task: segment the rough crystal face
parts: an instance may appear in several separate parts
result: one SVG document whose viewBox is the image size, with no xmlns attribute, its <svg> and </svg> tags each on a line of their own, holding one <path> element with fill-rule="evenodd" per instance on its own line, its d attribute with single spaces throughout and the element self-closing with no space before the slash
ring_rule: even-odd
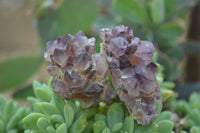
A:
<svg viewBox="0 0 200 133">
<path fill-rule="evenodd" d="M 53 76 L 52 87 L 53 91 L 60 96 L 66 99 L 71 99 L 76 98 L 80 100 L 81 104 L 87 107 L 95 103 L 102 101 L 110 102 L 117 94 L 122 102 L 124 102 L 131 115 L 137 120 L 139 124 L 148 125 L 157 118 L 157 101 L 162 99 L 159 94 L 160 88 L 156 80 L 157 66 L 152 60 L 155 49 L 152 43 L 147 41 L 142 41 L 138 38 L 134 37 L 132 29 L 121 25 L 113 29 L 104 29 L 100 30 L 100 37 L 102 40 L 101 49 L 101 53 L 95 53 L 95 39 L 93 38 L 88 39 L 81 30 L 74 37 L 68 34 L 61 37 L 55 41 L 47 42 L 47 50 L 45 53 L 45 59 L 51 63 L 48 67 L 49 74 Z M 115 89 L 111 87 L 108 77 L 109 75 L 111 76 L 113 85 Z"/>
<path fill-rule="evenodd" d="M 133 36 L 132 30 L 127 27 L 123 26 L 118 26 L 112 30 L 106 29 L 101 30 L 101 38 L 103 39 L 103 43 L 100 45 L 103 47 L 101 53 L 105 53 L 107 57 L 107 61 L 111 70 L 111 75 L 113 84 L 116 89 L 120 99 L 125 103 L 130 113 L 140 124 L 144 125 L 148 125 L 157 118 L 156 109 L 157 111 L 157 101 L 161 99 L 159 93 L 160 89 L 155 76 L 157 72 L 157 67 L 152 59 L 155 49 L 152 43 L 147 41 L 142 41 L 138 38 Z M 118 65 L 113 65 L 116 60 L 118 60 Z M 121 43 L 125 41 L 127 43 Z M 115 68 L 114 66 L 120 66 Z M 107 37 L 107 33 L 109 36 Z"/>
<path fill-rule="evenodd" d="M 53 76 L 52 87 L 53 91 L 60 96 L 66 99 L 71 99 L 76 98 L 81 100 L 81 101 L 86 107 L 92 103 L 96 102 L 105 101 L 109 101 L 115 97 L 116 95 L 109 82 L 105 82 L 108 78 L 109 73 L 108 66 L 106 59 L 100 54 L 96 54 L 95 49 L 95 39 L 93 38 L 88 39 L 81 30 L 74 37 L 70 35 L 65 35 L 59 38 L 55 41 L 49 42 L 47 44 L 47 50 L 45 53 L 45 59 L 51 63 L 48 67 L 49 74 Z"/>
</svg>

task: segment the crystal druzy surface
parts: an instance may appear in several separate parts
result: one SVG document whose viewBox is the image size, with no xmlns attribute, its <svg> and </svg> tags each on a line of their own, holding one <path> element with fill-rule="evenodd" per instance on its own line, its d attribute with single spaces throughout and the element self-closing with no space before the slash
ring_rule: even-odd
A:
<svg viewBox="0 0 200 133">
<path fill-rule="evenodd" d="M 118 95 L 120 100 L 124 102 L 133 118 L 137 120 L 139 124 L 148 125 L 157 118 L 157 101 L 162 99 L 159 93 L 160 89 L 156 79 L 157 68 L 156 64 L 152 60 L 155 49 L 152 43 L 147 41 L 142 41 L 138 38 L 133 36 L 132 29 L 121 25 L 113 29 L 102 29 L 100 32 L 100 36 L 103 41 L 101 45 L 101 53 L 95 53 L 95 38 L 87 38 L 82 31 L 78 32 L 75 36 L 69 34 L 61 37 L 56 40 L 47 43 L 47 50 L 45 53 L 45 59 L 50 62 L 48 69 L 49 74 L 53 76 L 52 87 L 53 91 L 58 95 L 66 99 L 79 99 L 85 107 L 89 106 L 94 103 L 102 101 L 109 102 Z M 115 90 L 111 87 L 108 76 L 111 75 L 113 86 L 114 84 Z"/>
</svg>

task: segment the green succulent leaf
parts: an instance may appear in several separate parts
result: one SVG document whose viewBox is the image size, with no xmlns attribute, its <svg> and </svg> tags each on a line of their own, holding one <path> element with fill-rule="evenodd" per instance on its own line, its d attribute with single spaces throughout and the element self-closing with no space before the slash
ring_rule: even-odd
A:
<svg viewBox="0 0 200 133">
<path fill-rule="evenodd" d="M 170 119 L 172 115 L 172 113 L 168 111 L 163 111 L 155 121 L 156 122 L 158 122 L 164 120 L 170 120 Z"/>
<path fill-rule="evenodd" d="M 6 103 L 6 98 L 2 95 L 0 95 L 0 114 L 2 114 L 4 109 L 5 109 Z"/>
<path fill-rule="evenodd" d="M 4 124 L 2 120 L 0 120 L 0 132 L 3 132 L 4 130 Z"/>
<path fill-rule="evenodd" d="M 64 122 L 64 118 L 60 115 L 59 114 L 55 114 L 51 116 L 51 120 L 55 121 L 53 122 L 63 123 Z"/>
<path fill-rule="evenodd" d="M 102 133 L 110 133 L 110 132 L 109 128 L 105 128 Z"/>
<path fill-rule="evenodd" d="M 158 125 L 154 123 L 153 123 L 149 126 L 141 126 L 135 129 L 134 132 L 135 133 L 156 133 L 156 132 Z"/>
<path fill-rule="evenodd" d="M 33 130 L 37 130 L 38 129 L 37 124 L 38 119 L 42 117 L 47 118 L 47 116 L 43 114 L 37 113 L 32 113 L 30 114 L 23 119 L 24 124 L 26 128 Z"/>
<path fill-rule="evenodd" d="M 102 120 L 99 120 L 95 122 L 93 128 L 94 133 L 100 133 L 107 127 L 106 122 Z"/>
<path fill-rule="evenodd" d="M 190 130 L 190 133 L 199 133 L 200 132 L 200 128 L 198 128 L 194 126 L 194 128 L 193 126 Z"/>
<path fill-rule="evenodd" d="M 42 101 L 47 102 L 49 102 L 51 100 L 51 96 L 49 91 L 44 88 L 46 87 L 41 86 L 37 86 L 34 88 L 34 92 L 37 98 Z"/>
<path fill-rule="evenodd" d="M 162 110 L 162 106 L 163 107 L 162 101 L 158 101 L 157 104 L 157 114 L 160 114 Z"/>
<path fill-rule="evenodd" d="M 169 133 L 171 130 L 172 132 L 172 130 L 174 127 L 174 123 L 169 120 L 163 120 L 157 123 L 159 127 L 158 126 L 157 132 L 160 133 Z"/>
<path fill-rule="evenodd" d="M 196 108 L 200 110 L 200 104 L 199 106 L 200 101 L 199 103 L 200 99 L 200 95 L 196 93 L 194 93 L 190 96 L 189 100 L 189 104 L 194 110 Z"/>
<path fill-rule="evenodd" d="M 80 132 L 84 131 L 85 127 L 86 129 L 87 122 L 87 118 L 86 120 L 85 115 L 84 117 L 83 115 L 79 117 L 72 125 L 69 130 L 70 132 L 71 133 L 82 133 Z"/>
<path fill-rule="evenodd" d="M 106 116 L 102 114 L 96 114 L 95 117 L 95 121 L 101 120 L 106 121 Z"/>
<path fill-rule="evenodd" d="M 51 103 L 43 102 L 44 103 L 40 103 L 42 104 L 40 105 L 43 112 L 48 115 L 50 116 L 54 114 L 59 114 L 59 112 L 56 107 L 52 104 Z"/>
<path fill-rule="evenodd" d="M 67 123 L 67 127 L 70 127 L 74 119 L 74 114 L 75 116 L 74 111 L 70 104 L 66 104 L 64 107 L 64 114 L 65 122 Z M 83 117 L 82 119 L 84 119 Z"/>
<path fill-rule="evenodd" d="M 124 125 L 123 130 L 129 132 L 127 133 L 132 133 L 134 128 L 134 121 L 132 116 L 127 116 L 124 122 Z"/>
<path fill-rule="evenodd" d="M 117 123 L 113 126 L 112 131 L 112 133 L 117 133 L 119 131 L 121 131 L 119 130 L 123 127 L 123 123 L 121 122 Z"/>
<path fill-rule="evenodd" d="M 121 106 L 119 105 L 121 104 L 116 103 L 112 104 L 112 105 L 109 109 L 107 113 L 107 117 L 108 125 L 110 129 L 113 129 L 114 125 L 118 123 L 123 122 L 124 118 L 124 112 Z"/>
<path fill-rule="evenodd" d="M 48 126 L 46 130 L 47 132 L 48 133 L 56 133 L 56 129 L 54 127 L 50 126 Z"/>
<path fill-rule="evenodd" d="M 67 133 L 68 132 L 66 123 L 62 123 L 57 129 L 56 133 Z"/>
<path fill-rule="evenodd" d="M 3 115 L 5 124 L 7 125 L 7 124 L 12 116 L 16 111 L 18 107 L 18 105 L 17 104 L 12 101 L 14 100 L 9 100 L 6 104 Z"/>
<path fill-rule="evenodd" d="M 42 117 L 38 119 L 37 124 L 38 129 L 44 132 L 46 132 L 46 130 L 49 124 L 49 120 L 45 118 Z"/>
<path fill-rule="evenodd" d="M 93 133 L 93 128 L 94 122 L 93 121 L 89 121 L 88 120 L 87 125 L 84 131 L 82 132 L 85 133 Z"/>
</svg>

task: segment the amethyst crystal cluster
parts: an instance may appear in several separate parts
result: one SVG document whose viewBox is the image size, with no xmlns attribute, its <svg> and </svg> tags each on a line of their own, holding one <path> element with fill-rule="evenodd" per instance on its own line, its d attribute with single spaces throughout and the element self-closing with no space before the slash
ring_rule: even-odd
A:
<svg viewBox="0 0 200 133">
<path fill-rule="evenodd" d="M 101 101 L 108 102 L 110 101 L 118 95 L 120 100 L 124 102 L 133 118 L 137 120 L 139 124 L 148 125 L 157 118 L 157 101 L 162 99 L 159 93 L 160 89 L 156 79 L 157 67 L 152 59 L 155 49 L 152 43 L 147 41 L 142 41 L 138 38 L 133 36 L 132 29 L 121 25 L 113 29 L 102 29 L 100 32 L 100 36 L 103 41 L 101 45 L 101 53 L 95 53 L 95 39 L 86 37 L 82 31 L 78 32 L 74 37 L 69 34 L 61 37 L 55 41 L 47 42 L 47 50 L 45 53 L 45 59 L 51 63 L 48 67 L 48 72 L 53 76 L 52 87 L 53 91 L 58 95 L 66 99 L 72 99 L 77 98 L 86 107 Z M 108 77 L 110 74 L 113 84 L 115 88 L 114 90 L 111 86 Z"/>
</svg>

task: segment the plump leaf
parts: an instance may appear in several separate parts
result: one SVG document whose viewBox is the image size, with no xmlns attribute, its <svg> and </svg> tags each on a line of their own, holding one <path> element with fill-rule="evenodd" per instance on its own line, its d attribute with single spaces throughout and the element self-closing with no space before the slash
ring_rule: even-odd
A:
<svg viewBox="0 0 200 133">
<path fill-rule="evenodd" d="M 85 133 L 93 133 L 93 128 L 94 122 L 93 121 L 89 121 L 88 120 L 87 125 L 84 131 L 82 132 Z"/>
<path fill-rule="evenodd" d="M 3 113 L 3 112 L 5 108 L 6 102 L 6 98 L 2 95 L 0 95 L 0 114 Z"/>
<path fill-rule="evenodd" d="M 62 116 L 58 114 L 55 114 L 51 116 L 51 120 L 54 120 L 52 121 L 60 123 L 64 122 L 64 120 Z"/>
<path fill-rule="evenodd" d="M 189 103 L 192 108 L 195 109 L 196 108 L 200 110 L 200 104 L 199 106 L 200 100 L 200 95 L 196 93 L 194 93 L 190 96 L 189 101 Z"/>
<path fill-rule="evenodd" d="M 106 121 L 106 116 L 102 114 L 96 114 L 95 117 L 95 121 L 101 120 Z"/>
<path fill-rule="evenodd" d="M 158 122 L 164 120 L 170 120 L 172 113 L 168 111 L 163 111 L 155 121 L 156 122 Z"/>
<path fill-rule="evenodd" d="M 123 122 L 124 118 L 124 112 L 121 106 L 119 105 L 121 104 L 116 103 L 112 104 L 112 105 L 109 109 L 107 113 L 107 117 L 108 125 L 110 129 L 113 129 L 114 125 L 120 122 Z"/>
<path fill-rule="evenodd" d="M 102 133 L 110 133 L 110 132 L 109 128 L 105 128 Z"/>
<path fill-rule="evenodd" d="M 56 133 L 56 131 L 54 127 L 50 126 L 48 126 L 46 130 L 47 130 L 47 133 Z"/>
<path fill-rule="evenodd" d="M 159 126 L 157 130 L 158 133 L 169 133 L 171 130 L 172 132 L 172 130 L 174 127 L 174 123 L 169 120 L 163 120 L 157 123 Z"/>
<path fill-rule="evenodd" d="M 48 128 L 49 123 L 48 119 L 42 117 L 40 118 L 39 118 L 37 122 L 37 126 L 41 131 L 46 132 L 47 126 Z"/>
<path fill-rule="evenodd" d="M 1 91 L 15 87 L 19 86 L 20 85 L 25 81 L 38 69 L 41 64 L 41 58 L 37 56 L 35 57 L 32 56 L 28 57 L 19 57 L 10 59 L 0 62 L 0 74 L 1 72 L 0 79 L 0 91 Z"/>
<path fill-rule="evenodd" d="M 37 98 L 44 102 L 50 102 L 51 96 L 48 90 L 47 90 L 43 88 L 34 88 L 34 92 Z"/>
<path fill-rule="evenodd" d="M 0 120 L 0 132 L 3 132 L 4 130 L 4 124 L 2 120 Z"/>
<path fill-rule="evenodd" d="M 198 128 L 194 126 L 190 129 L 190 133 L 199 133 L 200 132 L 200 128 Z"/>
<path fill-rule="evenodd" d="M 34 97 L 28 97 L 27 99 L 30 104 L 34 105 L 36 103 L 40 102 L 40 100 Z"/>
<path fill-rule="evenodd" d="M 59 114 L 59 113 L 56 107 L 50 103 L 44 102 L 42 103 L 41 104 L 41 108 L 45 114 L 49 115 L 50 116 L 54 114 Z"/>
<path fill-rule="evenodd" d="M 106 127 L 106 122 L 102 120 L 99 120 L 95 122 L 93 128 L 94 133 L 101 133 Z"/>
<path fill-rule="evenodd" d="M 65 122 L 67 123 L 67 127 L 70 127 L 74 119 L 74 114 L 75 116 L 73 108 L 72 109 L 71 105 L 67 104 L 64 106 L 64 112 Z"/>
<path fill-rule="evenodd" d="M 66 123 L 62 123 L 57 129 L 57 132 L 55 133 L 67 133 L 68 129 L 67 131 L 67 127 Z"/>
<path fill-rule="evenodd" d="M 134 130 L 134 133 L 156 133 L 157 127 L 158 126 L 154 123 L 150 124 L 152 125 L 147 126 L 143 126 L 139 127 Z"/>
<path fill-rule="evenodd" d="M 24 118 L 23 121 L 26 128 L 34 130 L 37 130 L 38 128 L 36 124 L 38 120 L 38 119 L 42 117 L 47 118 L 44 114 L 37 113 L 33 113 L 29 115 Z"/>
<path fill-rule="evenodd" d="M 152 0 L 150 4 L 151 16 L 154 23 L 157 24 L 161 23 L 164 19 L 165 17 L 165 5 L 164 0 Z"/>
<path fill-rule="evenodd" d="M 134 24 L 143 25 L 146 23 L 148 23 L 148 18 L 147 14 L 145 10 L 137 1 L 133 0 L 115 0 L 113 4 L 114 4 L 113 6 L 115 11 L 124 18 L 134 23 Z"/>
<path fill-rule="evenodd" d="M 64 99 L 63 99 L 55 94 L 53 93 L 51 96 L 51 102 L 50 103 L 54 105 L 60 113 L 60 116 L 61 114 L 64 118 L 64 112 L 63 111 L 65 103 Z"/>
<path fill-rule="evenodd" d="M 157 101 L 157 114 L 160 114 L 162 110 L 163 105 L 162 102 L 163 101 Z"/>
<path fill-rule="evenodd" d="M 124 123 L 120 122 L 118 123 L 117 123 L 113 126 L 112 131 L 112 133 L 116 133 L 122 128 L 123 124 Z"/>
<path fill-rule="evenodd" d="M 85 129 L 87 124 L 87 120 L 86 120 L 85 116 L 81 115 L 83 116 L 81 116 L 74 122 L 70 128 L 69 132 L 70 130 L 70 133 L 82 133 L 80 132 L 84 131 L 84 129 Z"/>
<path fill-rule="evenodd" d="M 4 122 L 7 126 L 7 124 L 11 118 L 12 116 L 16 111 L 18 107 L 18 104 L 14 102 L 12 101 L 14 100 L 9 100 L 6 104 L 3 115 L 4 119 Z"/>
<path fill-rule="evenodd" d="M 127 133 L 132 133 L 134 128 L 134 121 L 132 116 L 127 116 L 124 122 L 123 130 L 129 132 Z"/>
<path fill-rule="evenodd" d="M 79 112 L 76 116 L 76 118 L 81 117 L 79 116 L 83 115 L 88 119 L 92 118 L 92 116 L 93 118 L 96 112 L 96 109 L 94 108 L 90 108 Z"/>
</svg>

